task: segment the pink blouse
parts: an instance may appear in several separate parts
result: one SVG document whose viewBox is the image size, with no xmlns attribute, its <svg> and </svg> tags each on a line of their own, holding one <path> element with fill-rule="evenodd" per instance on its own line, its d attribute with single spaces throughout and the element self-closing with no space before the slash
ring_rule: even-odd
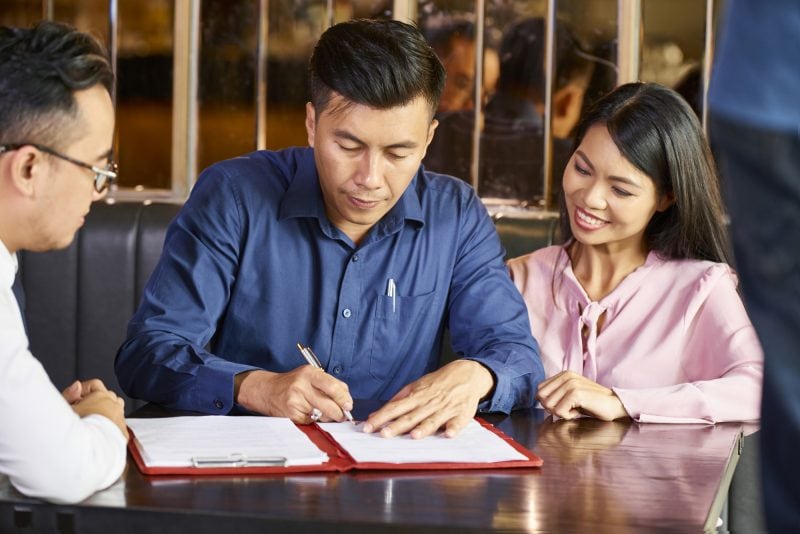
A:
<svg viewBox="0 0 800 534">
<path fill-rule="evenodd" d="M 705 423 L 759 419 L 764 354 L 736 289 L 736 276 L 726 264 L 695 260 L 666 260 L 651 251 L 643 265 L 631 273 L 608 295 L 599 301 L 591 301 L 573 273 L 570 260 L 563 246 L 552 246 L 509 261 L 509 272 L 527 304 L 532 331 L 540 346 L 543 364 L 548 377 L 564 370 L 571 370 L 614 390 L 632 419 L 640 422 Z M 598 320 L 605 311 L 602 329 L 598 331 Z M 586 326 L 585 346 L 582 329 Z"/>
</svg>

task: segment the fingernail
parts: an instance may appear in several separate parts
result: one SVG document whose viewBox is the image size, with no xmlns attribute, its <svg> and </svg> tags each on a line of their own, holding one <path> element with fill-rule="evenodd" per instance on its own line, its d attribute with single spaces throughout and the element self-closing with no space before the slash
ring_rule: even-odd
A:
<svg viewBox="0 0 800 534">
<path fill-rule="evenodd" d="M 362 431 L 365 433 L 370 433 L 374 430 L 372 425 L 368 423 L 365 423 L 362 427 Z"/>
<path fill-rule="evenodd" d="M 387 428 L 385 428 L 381 431 L 381 435 L 385 438 L 389 438 L 393 437 L 393 434 L 391 430 Z"/>
</svg>

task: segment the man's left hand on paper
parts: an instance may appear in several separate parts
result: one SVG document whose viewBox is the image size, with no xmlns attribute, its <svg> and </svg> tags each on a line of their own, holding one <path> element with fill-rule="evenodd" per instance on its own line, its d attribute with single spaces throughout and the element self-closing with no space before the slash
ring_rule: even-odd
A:
<svg viewBox="0 0 800 534">
<path fill-rule="evenodd" d="M 494 379 L 492 373 L 480 363 L 470 360 L 458 360 L 422 377 L 401 389 L 388 403 L 368 417 L 363 428 L 366 433 L 380 431 L 381 436 L 388 437 L 408 433 L 416 440 L 433 434 L 443 428 L 447 437 L 454 437 L 464 428 L 475 415 L 480 400 L 488 394 L 494 386 Z"/>
</svg>

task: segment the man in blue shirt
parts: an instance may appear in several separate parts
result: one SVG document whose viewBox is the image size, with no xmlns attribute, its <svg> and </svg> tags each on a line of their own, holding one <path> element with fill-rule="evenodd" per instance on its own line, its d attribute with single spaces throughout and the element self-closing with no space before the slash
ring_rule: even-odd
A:
<svg viewBox="0 0 800 534">
<path fill-rule="evenodd" d="M 188 201 L 168 231 L 162 256 L 147 286 L 141 306 L 129 324 L 128 339 L 117 354 L 116 373 L 127 394 L 180 409 L 223 415 L 236 408 L 308 423 L 317 409 L 325 420 L 341 420 L 355 398 L 390 401 L 369 417 L 363 430 L 389 436 L 410 432 L 417 439 L 442 429 L 453 436 L 480 410 L 505 412 L 532 405 L 543 370 L 523 302 L 506 273 L 500 241 L 484 207 L 469 186 L 453 178 L 425 172 L 420 163 L 437 125 L 433 118 L 444 83 L 444 69 L 416 28 L 400 22 L 359 20 L 337 24 L 323 34 L 310 61 L 312 103 L 307 103 L 306 125 L 310 147 L 258 152 L 211 166 L 200 177 Z M 454 349 L 463 357 L 436 370 L 445 327 L 450 329 Z M 314 348 L 326 373 L 305 364 L 295 345 L 299 342 Z"/>
</svg>

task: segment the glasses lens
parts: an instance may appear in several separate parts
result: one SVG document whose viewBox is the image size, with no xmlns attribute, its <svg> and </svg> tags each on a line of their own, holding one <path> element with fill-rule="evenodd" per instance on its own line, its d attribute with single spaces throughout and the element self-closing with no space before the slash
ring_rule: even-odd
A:
<svg viewBox="0 0 800 534">
<path fill-rule="evenodd" d="M 108 177 L 103 174 L 97 173 L 95 176 L 95 184 L 94 182 L 95 189 L 98 193 L 102 193 L 108 186 Z"/>
<path fill-rule="evenodd" d="M 110 161 L 104 169 L 105 172 L 113 174 L 110 176 L 106 174 L 98 173 L 95 176 L 95 188 L 98 193 L 105 191 L 116 178 L 118 170 L 118 166 L 116 162 Z"/>
</svg>

